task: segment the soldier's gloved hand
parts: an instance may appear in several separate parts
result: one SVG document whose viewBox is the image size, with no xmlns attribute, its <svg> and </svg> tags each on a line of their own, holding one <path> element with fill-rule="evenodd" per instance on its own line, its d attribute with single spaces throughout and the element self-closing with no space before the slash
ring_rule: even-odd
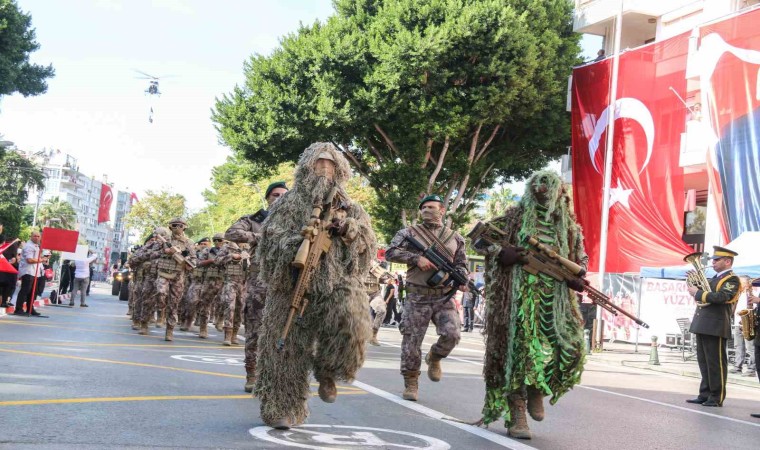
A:
<svg viewBox="0 0 760 450">
<path fill-rule="evenodd" d="M 348 228 L 347 225 L 340 220 L 336 218 L 332 220 L 332 221 L 328 228 L 329 235 L 334 237 L 337 236 L 345 236 Z"/>
<path fill-rule="evenodd" d="M 515 247 L 509 246 L 507 247 L 503 247 L 498 256 L 499 263 L 503 266 L 511 266 L 520 261 L 521 253 L 525 250 L 521 247 Z"/>
<path fill-rule="evenodd" d="M 582 292 L 585 288 L 586 284 L 583 279 L 579 278 L 578 279 L 574 279 L 566 280 L 566 282 L 567 286 L 573 290 L 578 292 Z"/>
<path fill-rule="evenodd" d="M 170 247 L 164 249 L 164 253 L 170 255 L 174 253 L 175 253 L 175 249 Z"/>
</svg>

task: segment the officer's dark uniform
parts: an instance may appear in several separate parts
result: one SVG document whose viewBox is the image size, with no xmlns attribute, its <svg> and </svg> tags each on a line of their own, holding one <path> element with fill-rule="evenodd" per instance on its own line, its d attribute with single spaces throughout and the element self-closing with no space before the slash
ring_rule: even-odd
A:
<svg viewBox="0 0 760 450">
<path fill-rule="evenodd" d="M 697 345 L 697 357 L 701 375 L 701 380 L 698 397 L 687 402 L 694 403 L 700 403 L 704 406 L 722 406 L 726 391 L 727 369 L 727 340 L 732 337 L 731 327 L 732 305 L 736 300 L 740 291 L 740 280 L 730 269 L 708 280 L 712 292 L 698 290 L 694 296 L 697 303 L 705 306 L 698 306 L 695 312 L 690 329 L 690 333 L 695 333 Z M 737 253 L 725 248 L 715 246 L 713 258 L 726 257 L 736 257 Z"/>
</svg>

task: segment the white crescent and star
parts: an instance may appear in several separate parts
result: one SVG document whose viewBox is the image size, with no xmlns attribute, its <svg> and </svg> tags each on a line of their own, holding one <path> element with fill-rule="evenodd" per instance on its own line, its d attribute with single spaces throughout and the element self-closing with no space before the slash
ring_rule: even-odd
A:
<svg viewBox="0 0 760 450">
<path fill-rule="evenodd" d="M 639 171 L 640 174 L 646 167 L 651 159 L 655 134 L 654 123 L 651 113 L 646 106 L 640 100 L 633 98 L 621 98 L 616 101 L 614 105 L 614 120 L 622 118 L 628 118 L 637 121 L 643 128 L 647 141 L 647 155 Z M 608 106 L 601 114 L 595 125 L 593 134 L 589 140 L 588 146 L 590 159 L 595 170 L 601 174 L 601 170 L 597 165 L 595 158 L 596 154 L 599 149 L 599 142 L 603 133 L 607 128 L 611 106 Z"/>
</svg>

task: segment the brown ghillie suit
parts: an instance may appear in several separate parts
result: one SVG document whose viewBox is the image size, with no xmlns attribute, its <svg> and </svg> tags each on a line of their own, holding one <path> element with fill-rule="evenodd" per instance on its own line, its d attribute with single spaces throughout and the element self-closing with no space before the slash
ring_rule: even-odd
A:
<svg viewBox="0 0 760 450">
<path fill-rule="evenodd" d="M 376 241 L 369 217 L 359 204 L 351 202 L 343 188 L 351 174 L 348 162 L 330 143 L 315 143 L 305 150 L 297 163 L 294 187 L 271 207 L 270 214 L 263 224 L 263 233 L 257 249 L 257 257 L 261 267 L 260 278 L 268 287 L 258 346 L 258 359 L 255 394 L 261 400 L 261 419 L 270 425 L 285 417 L 293 426 L 303 423 L 308 414 L 306 401 L 310 395 L 309 374 L 312 369 L 317 380 L 331 378 L 336 381 L 351 381 L 364 362 L 366 341 L 369 337 L 370 329 L 366 292 L 363 283 L 376 252 Z M 331 247 L 321 260 L 310 285 L 311 299 L 305 312 L 303 324 L 293 324 L 282 351 L 276 348 L 287 318 L 295 282 L 291 264 L 303 238 L 300 232 L 309 219 L 315 200 L 320 204 L 335 184 L 346 208 L 342 214 L 346 232 L 344 237 L 333 237 Z M 322 152 L 328 152 L 336 162 L 334 182 L 315 173 L 314 166 Z"/>
</svg>

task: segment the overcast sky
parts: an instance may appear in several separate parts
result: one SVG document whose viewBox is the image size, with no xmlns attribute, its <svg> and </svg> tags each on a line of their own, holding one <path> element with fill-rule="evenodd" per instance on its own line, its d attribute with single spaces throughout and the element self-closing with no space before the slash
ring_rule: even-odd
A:
<svg viewBox="0 0 760 450">
<path fill-rule="evenodd" d="M 231 152 L 220 144 L 209 115 L 216 99 L 243 81 L 243 62 L 253 53 L 268 54 L 277 46 L 279 37 L 296 30 L 300 22 L 309 23 L 327 18 L 334 11 L 330 0 L 68 0 L 17 0 L 21 10 L 31 13 L 41 49 L 31 55 L 33 62 L 46 65 L 52 63 L 56 71 L 46 94 L 27 98 L 17 95 L 0 98 L 0 134 L 23 150 L 59 149 L 78 158 L 81 172 L 115 183 L 116 189 L 135 192 L 142 198 L 145 190 L 167 188 L 186 197 L 190 208 L 196 210 L 203 206 L 201 192 L 208 187 L 211 167 L 221 164 Z M 149 83 L 135 69 L 160 78 L 161 97 L 149 96 L 144 93 Z M 594 55 L 597 45 L 591 45 L 584 53 Z M 148 121 L 151 106 L 154 110 L 153 123 Z"/>
</svg>

